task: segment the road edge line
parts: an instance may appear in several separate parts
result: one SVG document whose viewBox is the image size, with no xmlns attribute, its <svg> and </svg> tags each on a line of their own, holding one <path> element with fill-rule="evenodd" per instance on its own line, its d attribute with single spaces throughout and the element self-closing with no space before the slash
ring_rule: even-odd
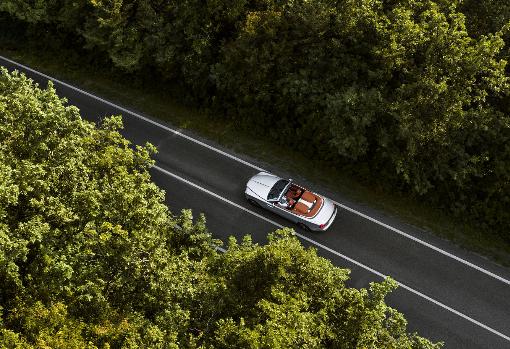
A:
<svg viewBox="0 0 510 349">
<path fill-rule="evenodd" d="M 406 285 L 396 280 L 395 280 L 399 286 L 416 295 L 452 313 L 498 336 L 510 342 L 510 337 L 478 321 L 461 312 L 442 303 L 429 296 Z M 220 200 L 244 211 L 265 221 L 274 225 L 279 228 L 284 228 L 284 226 L 272 220 L 246 208 L 203 187 L 158 166 L 154 165 L 153 168 L 171 177 L 191 186 L 212 196 Z M 384 279 L 388 277 L 388 276 L 370 267 L 347 256 L 324 245 L 310 238 L 299 233 L 295 232 L 296 236 L 316 246 L 356 265 Z"/>
<path fill-rule="evenodd" d="M 152 124 L 172 133 L 204 147 L 257 170 L 267 172 L 269 172 L 247 161 L 237 157 L 191 137 L 171 128 L 142 115 L 120 106 L 102 98 L 67 83 L 35 70 L 27 66 L 0 55 L 1 59 L 44 77 L 51 81 L 55 82 L 86 95 L 99 101 Z M 466 260 L 431 244 L 391 226 L 343 204 L 334 201 L 338 206 L 343 208 L 348 211 L 357 215 L 396 233 L 402 236 L 410 239 L 422 245 L 459 262 L 510 286 L 510 280 L 500 276 L 488 270 Z"/>
</svg>

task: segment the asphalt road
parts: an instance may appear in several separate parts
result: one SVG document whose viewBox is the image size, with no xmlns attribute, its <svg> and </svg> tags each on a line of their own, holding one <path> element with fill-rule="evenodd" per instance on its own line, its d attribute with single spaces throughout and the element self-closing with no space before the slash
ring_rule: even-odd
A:
<svg viewBox="0 0 510 349">
<path fill-rule="evenodd" d="M 142 114 L 135 114 L 76 89 L 65 83 L 55 82 L 57 93 L 68 98 L 69 103 L 79 107 L 84 118 L 96 122 L 106 115 L 123 114 L 125 126 L 123 134 L 135 144 L 150 142 L 158 147 L 159 152 L 156 159 L 158 169 L 153 169 L 151 173 L 155 182 L 166 191 L 166 201 L 174 213 L 184 208 L 192 208 L 195 214 L 205 212 L 209 228 L 213 235 L 224 240 L 231 235 L 239 237 L 250 233 L 254 241 L 264 243 L 268 233 L 280 226 L 292 226 L 301 237 L 304 245 L 315 247 L 320 255 L 331 260 L 335 265 L 352 269 L 350 286 L 365 287 L 372 281 L 380 281 L 382 274 L 391 276 L 403 285 L 389 296 L 388 303 L 403 313 L 409 323 L 408 329 L 435 341 L 444 340 L 446 348 L 510 348 L 510 271 L 474 254 L 462 250 L 421 230 L 372 209 L 347 200 L 339 193 L 331 192 L 316 183 L 310 183 L 305 179 L 245 156 L 235 154 L 186 131 L 185 134 L 204 143 L 199 144 L 165 128 L 171 126 Z M 340 209 L 334 224 L 325 233 L 310 233 L 302 231 L 288 222 L 266 211 L 247 204 L 244 199 L 244 186 L 249 177 L 258 172 L 260 167 L 283 177 L 291 177 L 353 210 Z M 1 58 L 0 64 L 11 70 L 21 70 L 44 87 L 48 78 Z M 211 148 L 218 149 L 236 157 L 229 157 Z"/>
</svg>

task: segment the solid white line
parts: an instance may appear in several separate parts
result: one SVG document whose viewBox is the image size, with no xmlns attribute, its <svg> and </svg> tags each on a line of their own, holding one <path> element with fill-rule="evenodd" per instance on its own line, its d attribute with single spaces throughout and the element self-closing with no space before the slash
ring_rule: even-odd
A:
<svg viewBox="0 0 510 349">
<path fill-rule="evenodd" d="M 126 113 L 141 119 L 174 134 L 182 137 L 188 140 L 243 164 L 259 171 L 268 172 L 263 169 L 246 161 L 198 140 L 184 134 L 179 131 L 175 130 L 146 117 L 115 104 L 76 87 L 37 71 L 29 67 L 11 60 L 0 55 L 0 58 L 11 63 L 69 88 L 79 92 L 108 105 L 116 108 Z M 388 225 L 345 205 L 335 202 L 338 206 L 343 208 L 348 211 L 386 228 L 402 236 L 410 239 L 437 252 L 453 259 L 461 263 L 504 283 L 510 286 L 510 280 L 504 278 L 453 254 L 446 251 L 406 233 Z"/>
<path fill-rule="evenodd" d="M 0 58 L 13 64 L 60 84 L 122 111 L 128 114 L 132 115 L 172 133 L 243 164 L 259 171 L 266 171 L 259 167 L 248 162 L 191 137 L 132 111 L 59 80 L 19 63 L 2 56 Z M 349 211 L 384 227 L 447 256 L 505 283 L 510 285 L 510 281 L 463 259 L 434 246 L 413 236 L 403 232 L 349 207 L 339 203 L 334 202 L 339 206 Z M 481 327 L 509 341 L 509 337 L 471 318 L 466 315 L 435 300 L 397 281 L 400 286 L 417 295 L 432 302 L 437 305 Z M 171 176 L 208 193 L 226 202 L 281 228 L 284 227 L 279 224 L 243 207 L 228 200 L 210 191 L 156 166 L 153 167 Z M 309 238 L 296 232 L 297 236 L 304 240 L 367 270 L 383 278 L 387 276 L 375 270 Z M 217 247 L 218 250 L 225 252 L 223 248 Z"/>
<path fill-rule="evenodd" d="M 29 67 L 11 60 L 0 55 L 0 58 L 13 64 L 21 67 L 25 69 L 71 89 L 79 92 L 89 97 L 115 108 L 161 128 L 165 130 L 188 140 L 220 154 L 243 164 L 259 171 L 267 172 L 267 171 L 257 166 L 246 161 L 198 140 L 184 134 L 179 131 L 166 126 L 144 116 L 120 106 L 95 95 L 47 75 L 37 71 Z"/>
<path fill-rule="evenodd" d="M 227 199 L 211 191 L 196 184 L 177 175 L 162 168 L 155 165 L 151 167 L 156 169 L 163 173 L 189 185 L 194 187 L 214 197 L 227 203 L 251 214 L 267 222 L 275 225 L 280 228 L 284 228 L 285 227 L 261 215 L 247 209 L 242 206 Z"/>
<path fill-rule="evenodd" d="M 444 255 L 460 262 L 466 265 L 498 280 L 506 284 L 510 285 L 510 280 L 504 278 L 480 267 L 455 255 L 441 249 L 431 244 L 421 240 L 411 235 L 397 229 L 378 220 L 335 201 L 332 201 L 337 205 L 341 207 L 346 210 L 356 214 L 368 220 L 384 227 L 398 234 L 423 245 L 431 249 Z"/>
<path fill-rule="evenodd" d="M 215 246 L 215 249 L 223 253 L 227 252 L 226 251 L 226 249 L 223 249 L 225 248 L 219 246 Z"/>
<path fill-rule="evenodd" d="M 190 181 L 158 166 L 153 166 L 153 168 L 161 172 L 182 182 L 208 194 L 224 202 L 244 211 L 265 221 L 279 228 L 283 228 L 284 226 L 257 213 L 248 209 L 217 194 Z M 452 308 L 416 290 L 400 282 L 396 281 L 398 285 L 412 293 L 472 323 L 510 342 L 510 337 Z M 348 261 L 382 278 L 386 278 L 386 275 L 368 266 L 349 257 L 326 246 L 319 243 L 314 240 L 296 232 L 295 235 L 304 240 L 343 259 Z M 222 249 L 224 253 L 226 251 Z"/>
<path fill-rule="evenodd" d="M 189 185 L 214 197 L 222 201 L 235 207 L 259 218 L 279 228 L 284 228 L 284 226 L 253 211 L 248 209 L 243 206 L 231 201 L 224 197 L 213 192 L 190 181 L 173 173 L 166 170 L 158 166 L 154 165 L 152 168 L 156 169 L 161 172 L 180 181 Z M 296 233 L 296 235 L 305 240 L 325 250 L 343 258 L 358 266 L 359 266 L 383 278 L 387 277 L 385 275 L 336 251 L 313 240 L 303 235 Z"/>
</svg>

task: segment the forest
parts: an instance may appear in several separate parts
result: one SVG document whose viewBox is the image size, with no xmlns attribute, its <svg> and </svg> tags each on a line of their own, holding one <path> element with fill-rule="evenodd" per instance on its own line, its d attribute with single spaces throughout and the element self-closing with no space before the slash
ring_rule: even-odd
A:
<svg viewBox="0 0 510 349">
<path fill-rule="evenodd" d="M 144 76 L 180 88 L 180 97 L 185 102 L 209 111 L 216 118 L 230 120 L 258 135 L 269 135 L 275 142 L 291 147 L 307 144 L 303 152 L 365 180 L 378 182 L 388 190 L 399 192 L 467 221 L 485 234 L 496 234 L 510 243 L 510 110 L 509 81 L 510 3 L 497 0 L 144 0 L 45 1 L 5 0 L 0 3 L 0 19 L 4 33 L 18 42 L 36 40 L 57 53 L 64 47 L 83 55 L 84 64 L 110 67 L 135 76 Z"/>
<path fill-rule="evenodd" d="M 269 135 L 275 143 L 300 148 L 305 154 L 358 176 L 467 220 L 485 234 L 496 234 L 510 243 L 510 66 L 510 2 L 493 0 L 4 0 L 0 1 L 0 37 L 17 43 L 36 42 L 50 52 L 72 51 L 86 64 L 175 87 L 182 102 L 205 110 L 216 119 L 232 121 L 256 135 Z M 165 193 L 151 182 L 149 172 L 156 147 L 149 145 L 134 147 L 120 135 L 122 117 L 112 115 L 97 126 L 83 120 L 78 110 L 57 96 L 51 84 L 41 88 L 21 74 L 0 70 L 0 291 L 0 347 L 7 348 L 332 348 L 438 348 L 442 346 L 408 331 L 405 316 L 385 304 L 385 298 L 397 285 L 390 278 L 364 289 L 348 288 L 349 270 L 337 268 L 310 249 L 305 249 L 289 229 L 272 232 L 266 245 L 257 245 L 248 238 L 227 241 L 225 254 L 215 250 L 221 243 L 208 234 L 205 216 L 194 217 L 189 210 L 172 214 L 165 205 Z"/>
<path fill-rule="evenodd" d="M 151 144 L 134 147 L 121 135 L 122 121 L 120 116 L 106 117 L 99 125 L 83 120 L 77 108 L 58 96 L 51 83 L 43 89 L 22 74 L 0 68 L 0 253 L 0 348 L 7 348 L 294 348 L 375 348 L 434 349 L 442 346 L 408 331 L 404 315 L 385 304 L 385 297 L 398 285 L 390 278 L 361 289 L 348 287 L 349 270 L 335 267 L 311 248 L 305 249 L 290 229 L 282 229 L 271 233 L 265 245 L 254 244 L 247 235 L 240 242 L 231 237 L 221 254 L 216 248 L 222 244 L 208 233 L 204 216 L 194 217 L 189 209 L 174 215 L 165 205 L 165 193 L 151 182 L 149 171 L 155 149 Z"/>
</svg>

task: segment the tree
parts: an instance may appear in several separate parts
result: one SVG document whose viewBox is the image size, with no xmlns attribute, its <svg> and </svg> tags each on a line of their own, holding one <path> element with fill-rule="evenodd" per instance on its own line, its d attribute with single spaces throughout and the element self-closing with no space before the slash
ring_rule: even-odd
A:
<svg viewBox="0 0 510 349">
<path fill-rule="evenodd" d="M 508 2 L 495 0 L 481 0 L 477 1 L 471 0 L 465 0 L 461 2 L 460 11 L 466 15 L 466 20 L 469 31 L 472 35 L 477 36 L 493 34 L 499 31 L 510 22 L 510 5 Z"/>
<path fill-rule="evenodd" d="M 157 78 L 162 83 L 177 83 L 185 98 L 200 107 L 210 107 L 214 115 L 226 116 L 255 133 L 267 135 L 284 146 L 304 152 L 320 161 L 352 169 L 358 176 L 361 171 L 371 182 L 378 181 L 389 190 L 399 190 L 458 215 L 473 217 L 473 223 L 486 232 L 496 231 L 508 241 L 508 165 L 509 113 L 510 99 L 508 74 L 509 8 L 505 2 L 490 0 L 477 1 L 415 0 L 396 1 L 348 0 L 287 1 L 259 0 L 162 1 L 158 0 L 114 1 L 6 1 L 0 3 L 0 10 L 28 24 L 28 36 L 48 44 L 58 34 L 64 46 L 76 41 L 73 48 L 80 57 L 84 47 L 89 50 L 92 62 L 110 60 L 113 66 L 143 79 Z"/>
<path fill-rule="evenodd" d="M 349 271 L 335 267 L 328 260 L 318 257 L 314 249 L 304 249 L 289 229 L 269 234 L 269 244 L 262 246 L 255 245 L 247 236 L 239 245 L 234 239 L 229 240 L 228 251 L 213 265 L 212 272 L 218 280 L 223 280 L 216 303 L 215 311 L 220 314 L 211 340 L 215 347 L 286 348 L 321 348 L 325 347 L 342 348 L 440 348 L 440 344 L 435 345 L 416 335 L 408 335 L 405 330 L 406 322 L 402 315 L 384 303 L 385 296 L 397 286 L 391 278 L 379 283 L 372 283 L 369 289 L 358 290 L 346 287 L 345 282 L 349 277 Z"/>
<path fill-rule="evenodd" d="M 164 193 L 151 182 L 148 170 L 152 163 L 149 155 L 156 149 L 149 144 L 132 150 L 128 142 L 118 132 L 122 122 L 119 117 L 106 118 L 99 128 L 82 120 L 77 109 L 58 97 L 50 83 L 47 89 L 40 89 L 24 76 L 17 73 L 9 74 L 3 67 L 0 74 L 0 152 L 1 168 L 5 170 L 0 187 L 3 194 L 0 211 L 0 283 L 5 286 L 0 290 L 0 304 L 7 315 L 6 327 L 16 326 L 11 314 L 18 308 L 31 307 L 36 301 L 49 308 L 58 303 L 64 303 L 70 318 L 80 317 L 92 326 L 108 322 L 119 323 L 123 319 L 143 319 L 141 328 L 146 327 L 146 317 L 153 321 L 160 316 L 178 327 L 186 324 L 186 313 L 178 304 L 193 292 L 192 281 L 198 277 L 199 269 L 190 265 L 197 263 L 187 257 L 188 250 L 198 256 L 214 253 L 212 237 L 203 233 L 203 223 L 193 224 L 189 215 L 178 218 L 172 217 L 164 203 Z M 183 241 L 182 235 L 191 235 L 196 230 L 192 247 L 179 252 L 178 242 Z M 184 229 L 175 230 L 177 220 L 183 224 Z M 163 315 L 169 309 L 173 310 L 172 315 Z M 171 337 L 175 328 L 168 328 Z"/>
<path fill-rule="evenodd" d="M 71 347 L 82 348 L 159 347 L 163 348 L 194 347 L 356 347 L 437 348 L 441 346 L 413 334 L 407 334 L 405 321 L 401 314 L 384 304 L 384 297 L 397 285 L 389 279 L 361 290 L 346 287 L 349 271 L 335 267 L 312 249 L 304 249 L 290 230 L 282 230 L 270 235 L 268 245 L 259 246 L 246 236 L 240 245 L 232 237 L 226 253 L 218 254 L 215 249 L 220 243 L 207 232 L 204 215 L 194 221 L 191 211 L 185 209 L 178 218 L 170 213 L 164 203 L 164 193 L 150 181 L 149 169 L 153 162 L 149 155 L 156 150 L 150 144 L 133 148 L 118 132 L 122 126 L 121 117 L 106 117 L 98 127 L 81 119 L 78 110 L 57 96 L 51 84 L 43 90 L 17 71 L 10 74 L 3 67 L 0 71 L 0 264 L 0 344 L 7 348 Z"/>
</svg>

